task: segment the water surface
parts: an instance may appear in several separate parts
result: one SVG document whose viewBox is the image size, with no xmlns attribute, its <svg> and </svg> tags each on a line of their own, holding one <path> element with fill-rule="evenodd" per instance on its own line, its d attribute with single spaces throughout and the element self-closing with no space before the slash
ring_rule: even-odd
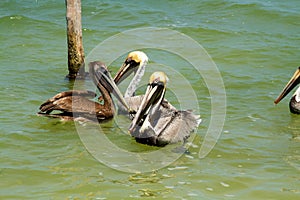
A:
<svg viewBox="0 0 300 200">
<path fill-rule="evenodd" d="M 300 118 L 288 112 L 288 97 L 275 107 L 273 101 L 299 65 L 300 2 L 296 0 L 282 1 L 275 0 L 262 2 L 253 0 L 238 1 L 234 0 L 196 1 L 86 1 L 82 1 L 83 39 L 86 56 L 99 43 L 108 37 L 126 30 L 150 26 L 168 28 L 184 33 L 203 45 L 218 67 L 224 80 L 227 98 L 227 111 L 226 120 L 221 137 L 212 152 L 204 159 L 198 159 L 198 153 L 209 124 L 210 116 L 210 97 L 206 84 L 186 63 L 175 56 L 167 55 L 151 49 L 145 49 L 152 63 L 167 63 L 190 80 L 197 94 L 203 121 L 196 134 L 188 153 L 184 154 L 172 164 L 156 171 L 139 174 L 120 172 L 100 163 L 86 150 L 79 137 L 73 122 L 67 122 L 35 116 L 40 104 L 48 98 L 61 91 L 72 89 L 72 84 L 63 78 L 67 73 L 67 60 L 65 29 L 65 6 L 63 1 L 17 1 L 1 0 L 0 5 L 0 42 L 2 49 L 0 56 L 1 66 L 1 120 L 0 195 L 2 199 L 121 199 L 153 197 L 159 199 L 165 198 L 174 199 L 299 199 L 300 193 L 299 172 L 300 166 L 299 143 L 300 132 L 299 128 Z M 117 129 L 114 121 L 101 125 L 108 138 L 124 149 L 134 152 L 156 150 L 156 148 L 140 145 Z M 125 55 L 112 63 L 111 70 L 115 74 Z M 176 101 L 171 92 L 167 97 L 176 105 Z M 179 84 L 178 89 L 184 91 L 185 86 Z M 127 119 L 120 119 L 121 123 Z"/>
</svg>

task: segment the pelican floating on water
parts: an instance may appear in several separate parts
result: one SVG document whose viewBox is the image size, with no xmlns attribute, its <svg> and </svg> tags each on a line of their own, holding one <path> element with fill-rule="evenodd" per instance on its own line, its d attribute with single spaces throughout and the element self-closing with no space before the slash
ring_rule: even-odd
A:
<svg viewBox="0 0 300 200">
<path fill-rule="evenodd" d="M 104 109 L 98 102 L 92 101 L 90 99 L 94 98 L 98 95 L 91 91 L 70 90 L 70 91 L 61 92 L 56 95 L 48 100 L 40 106 L 40 111 L 38 115 L 53 117 L 59 117 L 65 120 L 74 120 L 74 118 L 72 112 L 75 111 L 76 115 L 80 114 L 82 117 L 77 117 L 75 120 L 85 120 L 88 117 L 92 117 L 90 113 L 94 107 L 98 110 Z M 128 77 L 131 73 L 135 74 L 126 91 L 125 94 L 126 101 L 117 96 L 118 100 L 119 113 L 128 114 L 128 104 L 123 102 L 128 101 L 133 110 L 137 110 L 139 105 L 141 101 L 141 97 L 131 97 L 133 96 L 138 84 L 143 76 L 148 59 L 147 55 L 141 51 L 134 51 L 129 53 L 127 57 L 121 67 L 117 73 L 114 78 L 115 83 L 119 84 Z M 96 85 L 99 81 L 95 79 L 95 73 L 90 72 L 91 77 Z M 118 91 L 118 94 L 121 95 L 120 91 L 117 89 L 113 83 L 110 83 L 114 86 L 114 91 Z M 101 95 L 98 99 L 100 101 L 105 100 Z M 61 113 L 51 114 L 52 111 L 59 111 Z M 105 109 L 114 113 L 115 109 L 113 106 L 112 110 Z M 73 104 L 78 105 L 78 108 L 74 106 L 74 111 L 72 109 Z M 112 104 L 108 102 L 106 107 L 109 108 L 108 104 Z M 95 62 L 92 64 L 96 65 L 97 63 Z M 102 63 L 98 63 L 100 65 L 104 65 Z M 112 114 L 107 113 L 107 116 Z M 102 118 L 100 115 L 98 119 Z M 90 68 L 91 71 L 91 65 Z"/>
<path fill-rule="evenodd" d="M 191 132 L 198 127 L 201 121 L 200 115 L 195 115 L 189 110 L 178 110 L 168 102 L 164 101 L 164 97 L 166 90 L 166 84 L 168 79 L 165 73 L 161 72 L 154 72 L 150 77 L 149 83 L 144 96 L 137 112 L 133 120 L 130 125 L 129 130 L 130 134 L 135 137 L 136 141 L 142 143 L 150 145 L 159 146 L 164 146 L 170 143 L 175 143 L 179 142 L 184 141 L 189 137 Z"/>
<path fill-rule="evenodd" d="M 113 118 L 115 111 L 115 107 L 110 93 L 113 93 L 125 108 L 129 110 L 129 107 L 126 102 L 121 93 L 115 84 L 108 71 L 106 66 L 102 63 L 97 61 L 89 63 L 89 71 L 90 75 L 98 89 L 101 92 L 104 103 L 102 104 L 89 99 L 94 98 L 98 95 L 91 91 L 85 91 L 73 90 L 60 93 L 49 99 L 44 103 L 40 107 L 40 111 L 38 115 L 48 116 L 53 117 L 57 117 L 65 120 L 86 121 L 96 121 L 94 120 L 102 121 Z M 53 111 L 59 111 L 59 113 L 52 114 Z"/>
<path fill-rule="evenodd" d="M 278 97 L 274 102 L 276 104 L 277 104 L 293 89 L 300 83 L 300 67 L 299 67 L 294 74 Z M 298 88 L 294 94 L 291 98 L 289 104 L 290 112 L 296 114 L 300 114 L 300 87 L 298 87 Z"/>
</svg>

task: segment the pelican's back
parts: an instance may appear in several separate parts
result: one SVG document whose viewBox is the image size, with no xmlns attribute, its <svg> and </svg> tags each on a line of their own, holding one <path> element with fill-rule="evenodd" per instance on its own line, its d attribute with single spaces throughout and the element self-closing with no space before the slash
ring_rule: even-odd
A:
<svg viewBox="0 0 300 200">
<path fill-rule="evenodd" d="M 137 95 L 139 96 L 125 97 L 125 100 L 131 109 L 132 110 L 137 111 L 143 99 L 144 95 Z M 128 110 L 118 101 L 117 103 L 118 107 L 118 114 L 128 114 Z"/>
<path fill-rule="evenodd" d="M 89 98 L 94 98 L 96 95 L 96 93 L 89 91 L 70 90 L 70 91 L 61 92 L 44 102 L 39 108 L 41 112 L 44 112 L 48 114 L 52 112 L 54 110 L 58 110 L 64 112 L 72 112 L 72 106 L 74 107 L 74 105 L 72 105 L 72 100 L 73 101 L 78 99 L 78 101 L 82 100 L 86 100 Z M 81 103 L 77 105 L 86 105 L 83 103 Z"/>
<path fill-rule="evenodd" d="M 191 110 L 184 110 L 182 111 L 171 109 L 161 106 L 160 111 L 159 109 L 160 114 L 160 118 L 155 120 L 157 120 L 154 125 L 154 129 L 157 135 L 158 140 L 162 143 L 175 143 L 180 142 L 185 140 L 189 137 L 191 132 L 192 132 L 197 128 L 201 121 L 200 116 L 201 115 L 194 115 Z"/>
</svg>

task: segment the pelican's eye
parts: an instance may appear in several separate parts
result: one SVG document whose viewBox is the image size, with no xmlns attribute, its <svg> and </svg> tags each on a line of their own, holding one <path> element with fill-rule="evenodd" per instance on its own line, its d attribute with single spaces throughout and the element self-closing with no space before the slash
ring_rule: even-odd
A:
<svg viewBox="0 0 300 200">
<path fill-rule="evenodd" d="M 126 65 L 131 65 L 135 66 L 136 65 L 140 63 L 138 63 L 133 59 L 130 57 L 126 59 L 125 62 Z"/>
<path fill-rule="evenodd" d="M 148 86 L 151 86 L 152 88 L 156 86 L 162 86 L 163 87 L 164 86 L 163 82 L 156 80 L 151 83 L 148 83 Z"/>
</svg>

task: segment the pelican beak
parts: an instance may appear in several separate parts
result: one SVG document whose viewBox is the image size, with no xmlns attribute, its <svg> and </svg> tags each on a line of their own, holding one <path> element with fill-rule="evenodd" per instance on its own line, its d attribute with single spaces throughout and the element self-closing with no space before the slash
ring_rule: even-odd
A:
<svg viewBox="0 0 300 200">
<path fill-rule="evenodd" d="M 287 84 L 284 88 L 283 90 L 274 102 L 276 104 L 278 104 L 288 93 L 300 83 L 300 67 L 299 67 L 294 74 Z"/>
<path fill-rule="evenodd" d="M 150 82 L 147 87 L 144 97 L 140 106 L 129 128 L 129 133 L 133 132 L 137 124 L 141 124 L 145 118 L 145 116 L 149 113 L 150 109 L 157 105 L 159 106 L 164 97 L 166 89 L 166 79 L 162 81 L 158 80 L 160 81 L 154 80 L 152 82 L 150 77 Z"/>
<path fill-rule="evenodd" d="M 97 61 L 93 62 L 90 62 L 89 65 L 89 71 L 92 78 L 94 82 L 97 86 L 101 84 L 104 87 L 111 93 L 113 93 L 116 98 L 117 98 L 128 111 L 129 112 L 131 112 L 131 110 L 124 98 L 119 89 L 113 80 L 105 64 Z"/>
<path fill-rule="evenodd" d="M 114 78 L 114 82 L 118 85 L 119 84 L 124 80 L 132 73 L 136 71 L 140 63 L 139 63 L 132 59 L 132 57 L 128 57 L 124 62 L 121 67 L 117 73 Z"/>
</svg>

